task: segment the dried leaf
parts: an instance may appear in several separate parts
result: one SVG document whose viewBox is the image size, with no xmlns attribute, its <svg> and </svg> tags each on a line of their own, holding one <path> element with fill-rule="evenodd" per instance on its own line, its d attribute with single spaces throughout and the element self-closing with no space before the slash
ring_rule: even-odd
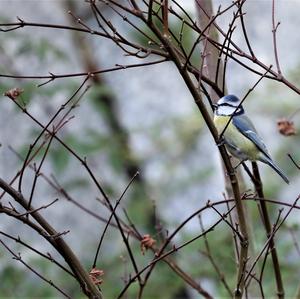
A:
<svg viewBox="0 0 300 299">
<path fill-rule="evenodd" d="M 147 235 L 144 235 L 142 240 L 141 241 L 141 251 L 144 256 L 145 252 L 145 251 L 152 247 L 156 242 L 149 234 L 145 234 Z"/>
<path fill-rule="evenodd" d="M 290 121 L 284 118 L 277 120 L 277 124 L 278 130 L 282 135 L 287 136 L 295 135 L 296 133 L 296 129 L 293 121 Z"/>
<path fill-rule="evenodd" d="M 100 277 L 104 275 L 104 271 L 96 268 L 94 268 L 90 271 L 89 276 L 95 285 L 98 285 L 102 284 L 103 280 L 98 277 Z"/>
<path fill-rule="evenodd" d="M 24 92 L 25 91 L 19 88 L 14 88 L 12 89 L 11 89 L 4 93 L 4 95 L 12 99 L 13 100 L 14 100 Z"/>
</svg>

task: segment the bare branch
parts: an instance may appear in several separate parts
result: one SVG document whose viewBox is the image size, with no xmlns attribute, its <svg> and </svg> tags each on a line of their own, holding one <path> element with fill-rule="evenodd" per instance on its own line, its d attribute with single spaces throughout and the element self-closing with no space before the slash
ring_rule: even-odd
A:
<svg viewBox="0 0 300 299">
<path fill-rule="evenodd" d="M 34 269 L 27 263 L 23 260 L 19 252 L 19 254 L 14 253 L 0 238 L 0 242 L 4 248 L 12 254 L 14 259 L 20 262 L 32 272 L 44 281 L 51 285 L 54 288 L 63 295 L 67 298 L 71 299 L 71 297 L 55 284 L 50 280 L 49 280 L 39 273 Z"/>
</svg>

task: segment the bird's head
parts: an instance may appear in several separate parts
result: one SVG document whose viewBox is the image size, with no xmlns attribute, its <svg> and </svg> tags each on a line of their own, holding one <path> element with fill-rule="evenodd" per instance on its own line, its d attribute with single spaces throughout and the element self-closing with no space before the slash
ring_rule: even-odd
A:
<svg viewBox="0 0 300 299">
<path fill-rule="evenodd" d="M 239 98 L 234 95 L 226 95 L 218 100 L 216 107 L 216 111 L 215 111 L 217 115 L 231 116 L 232 114 L 236 115 L 240 115 L 244 113 L 244 109 L 243 108 L 241 104 L 240 106 L 241 101 Z"/>
</svg>

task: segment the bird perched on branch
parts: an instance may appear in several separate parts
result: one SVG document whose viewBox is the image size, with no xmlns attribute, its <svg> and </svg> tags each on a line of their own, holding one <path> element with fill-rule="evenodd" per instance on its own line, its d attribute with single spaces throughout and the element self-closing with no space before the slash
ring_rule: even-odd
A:
<svg viewBox="0 0 300 299">
<path fill-rule="evenodd" d="M 287 177 L 282 171 L 273 161 L 268 152 L 266 147 L 250 119 L 246 116 L 240 99 L 233 95 L 226 95 L 218 100 L 215 111 L 214 122 L 221 140 L 223 139 L 228 150 L 231 154 L 242 162 L 247 160 L 254 161 L 260 161 L 268 165 L 279 174 L 286 183 L 290 183 Z"/>
</svg>

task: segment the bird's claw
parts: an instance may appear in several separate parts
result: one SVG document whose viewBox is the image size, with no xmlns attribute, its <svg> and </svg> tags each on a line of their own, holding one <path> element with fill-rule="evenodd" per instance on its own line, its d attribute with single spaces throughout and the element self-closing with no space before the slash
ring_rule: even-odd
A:
<svg viewBox="0 0 300 299">
<path fill-rule="evenodd" d="M 228 172 L 226 172 L 226 174 L 228 177 L 232 176 L 236 174 L 236 168 L 233 168 L 232 171 Z"/>
<path fill-rule="evenodd" d="M 232 167 L 232 171 L 230 172 L 225 173 L 229 176 L 235 175 L 237 171 L 237 169 L 244 161 L 245 163 L 245 160 L 241 160 L 236 166 Z"/>
<path fill-rule="evenodd" d="M 223 136 L 221 137 L 217 140 L 216 146 L 217 145 L 219 147 L 223 145 L 225 145 L 225 140 Z"/>
<path fill-rule="evenodd" d="M 235 170 L 242 164 L 247 160 L 241 160 L 237 165 L 232 168 Z"/>
</svg>

